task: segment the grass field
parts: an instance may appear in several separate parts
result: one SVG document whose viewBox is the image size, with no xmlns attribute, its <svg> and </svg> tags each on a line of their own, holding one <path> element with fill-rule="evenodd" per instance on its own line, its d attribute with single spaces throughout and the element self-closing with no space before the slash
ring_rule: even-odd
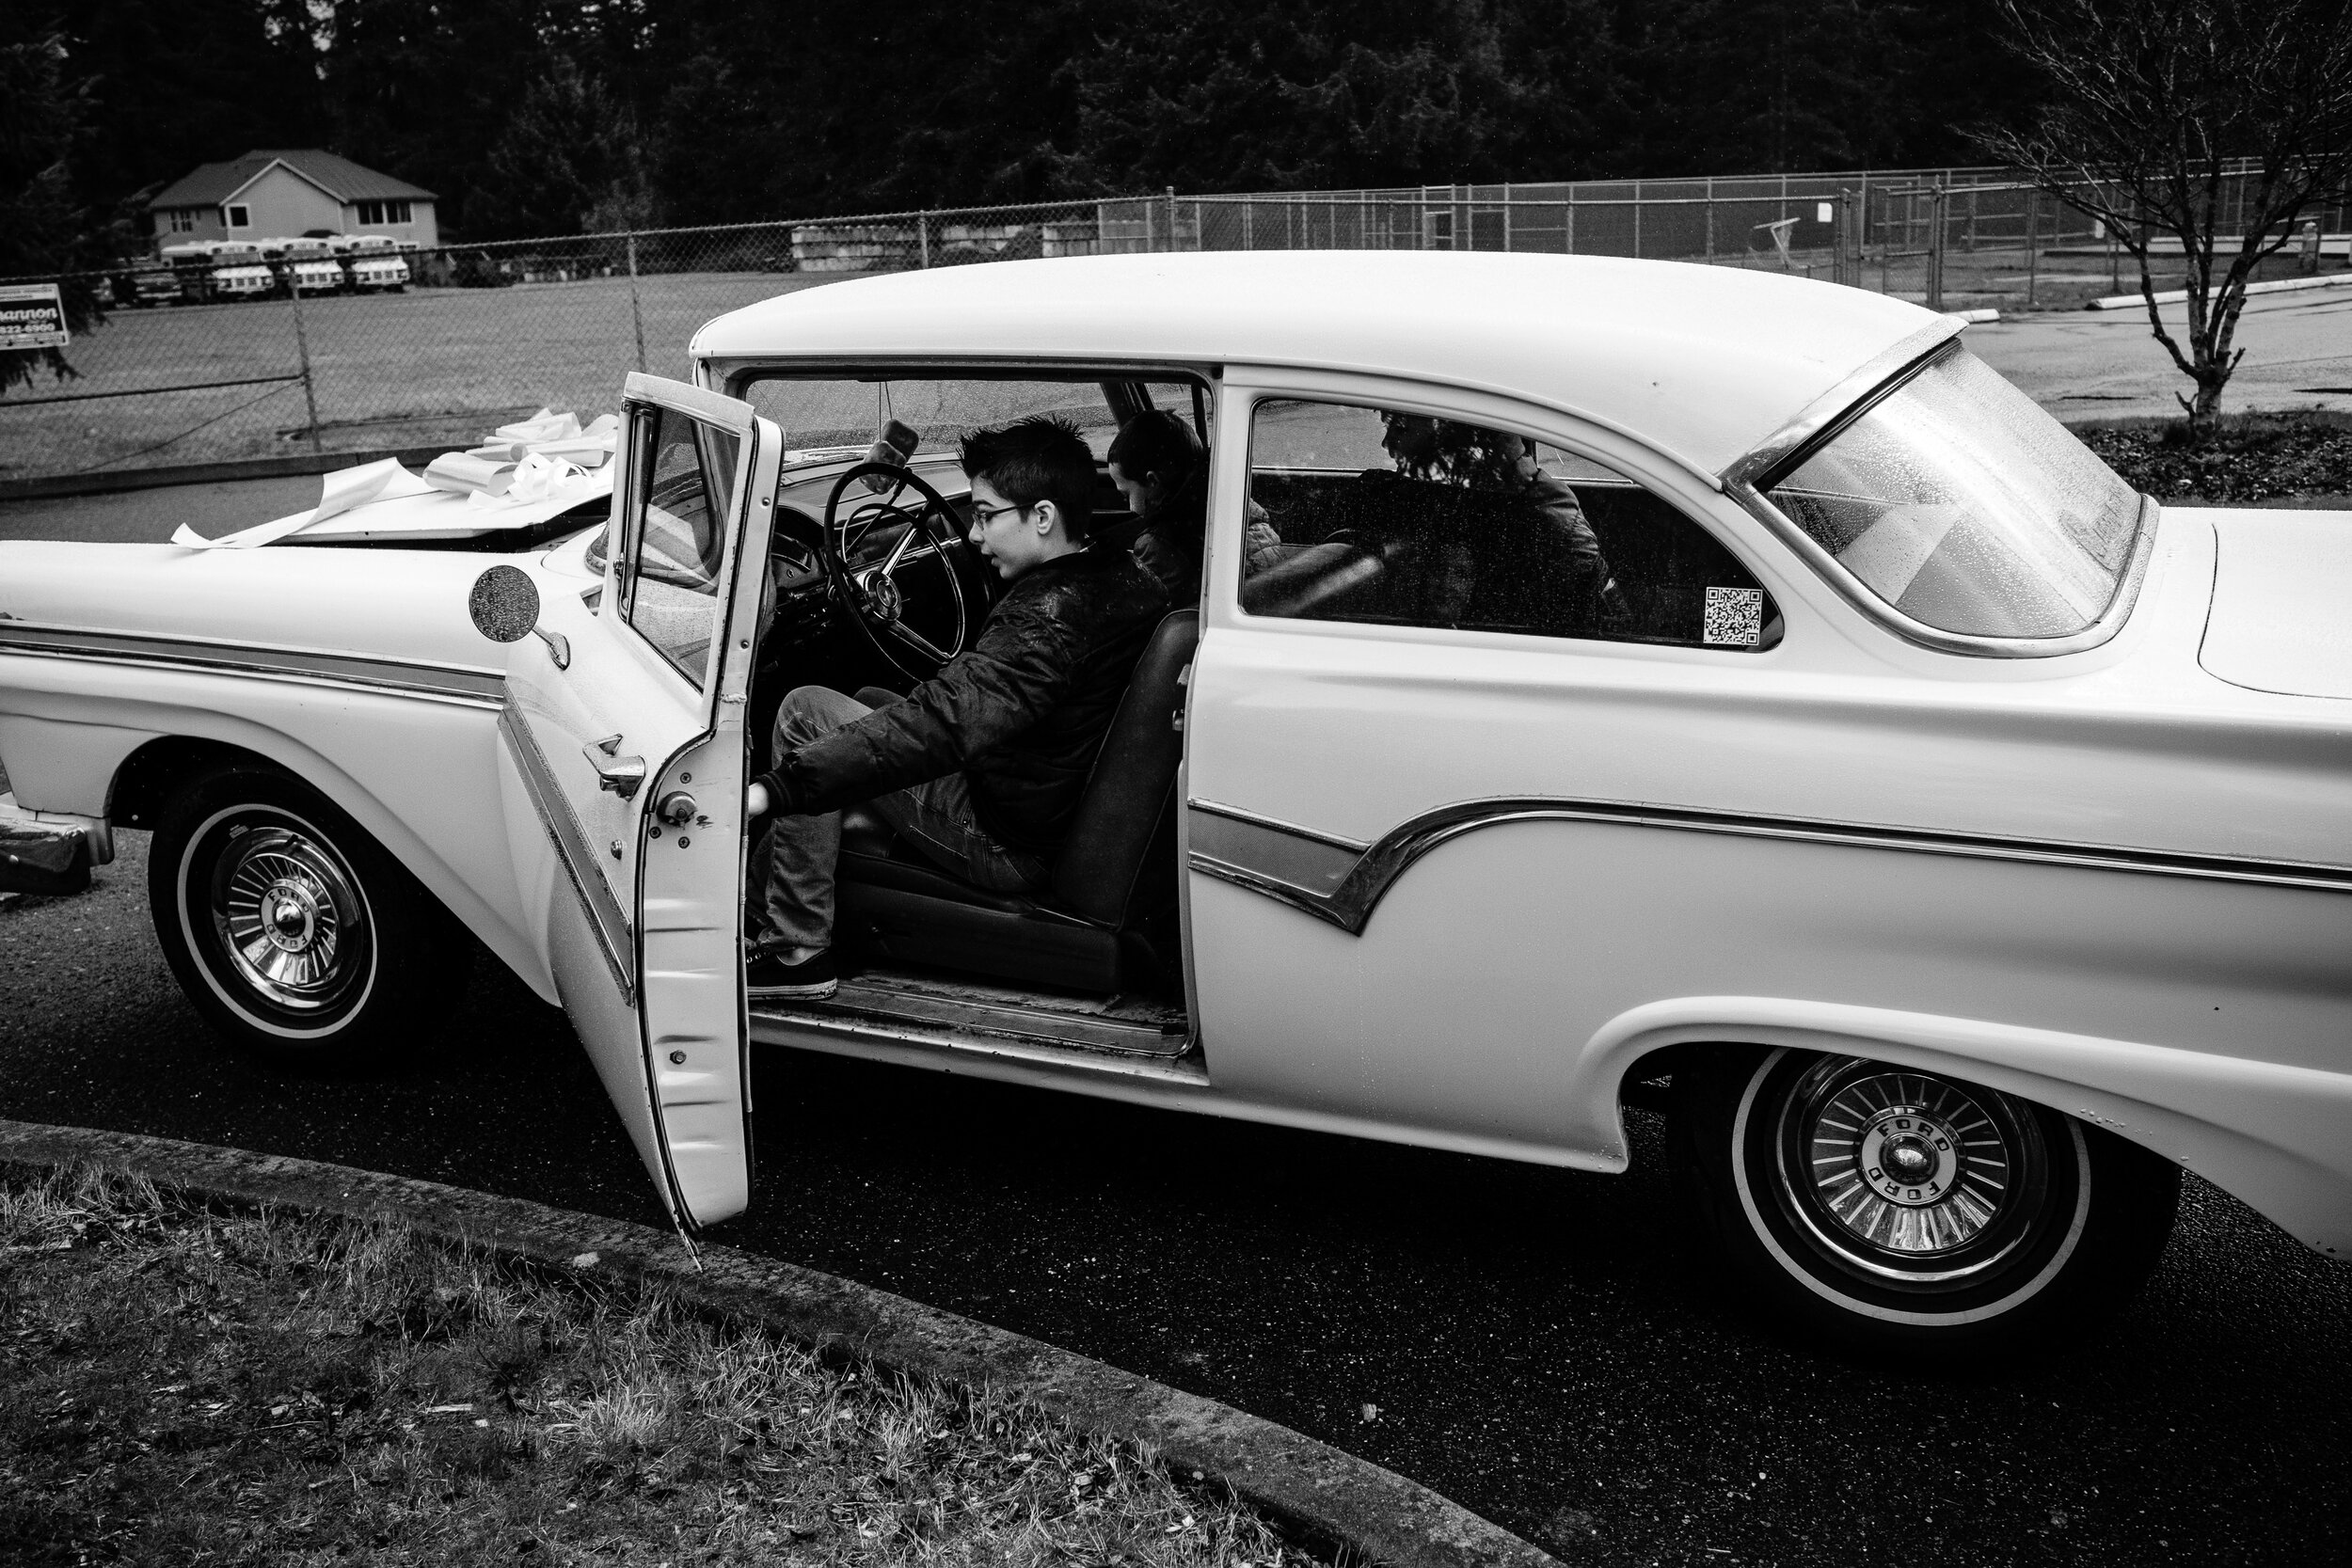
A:
<svg viewBox="0 0 2352 1568">
<path fill-rule="evenodd" d="M 131 1180 L 88 1174 L 0 1177 L 0 1561 L 21 1568 L 101 1562 L 327 1564 L 619 1563 L 684 1568 L 910 1564 L 930 1568 L 1311 1568 L 1256 1515 L 1131 1446 L 1080 1433 L 1030 1405 L 820 1363 L 790 1344 L 701 1316 L 663 1292 L 603 1276 L 592 1253 L 564 1269 L 525 1266 L 421 1237 L 399 1225 L 203 1209 Z"/>
<path fill-rule="evenodd" d="M 624 374 L 637 367 L 635 329 L 626 277 L 490 289 L 413 290 L 403 294 L 312 297 L 301 303 L 323 444 L 331 449 L 469 443 L 485 429 L 545 404 L 588 416 L 616 408 Z M 21 406 L 24 400 L 294 374 L 299 366 L 294 305 L 278 300 L 117 311 L 67 351 L 79 378 L 56 385 L 43 378 L 0 401 L 0 479 L 276 454 L 307 450 L 305 394 L 297 382 Z M 711 316 L 824 280 L 778 274 L 682 274 L 645 278 L 641 289 L 647 371 L 683 377 L 691 334 Z"/>
</svg>

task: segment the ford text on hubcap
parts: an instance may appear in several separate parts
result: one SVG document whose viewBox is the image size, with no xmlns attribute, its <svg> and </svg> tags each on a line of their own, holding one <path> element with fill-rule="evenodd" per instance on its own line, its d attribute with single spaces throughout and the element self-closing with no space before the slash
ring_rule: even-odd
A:
<svg viewBox="0 0 2352 1568">
<path fill-rule="evenodd" d="M 1993 1266 L 2018 1243 L 2045 1179 L 2042 1142 L 2030 1122 L 2017 1117 L 2002 1096 L 1966 1089 L 1938 1077 L 1834 1057 L 1808 1071 L 1783 1101 L 1775 1145 L 1783 1203 L 1822 1249 L 1851 1268 L 1912 1283 L 1958 1282 Z"/>
</svg>

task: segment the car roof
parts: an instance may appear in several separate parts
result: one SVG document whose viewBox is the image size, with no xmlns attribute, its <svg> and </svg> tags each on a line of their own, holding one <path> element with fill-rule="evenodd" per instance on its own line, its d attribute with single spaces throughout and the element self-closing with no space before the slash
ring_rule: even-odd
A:
<svg viewBox="0 0 2352 1568">
<path fill-rule="evenodd" d="M 1720 472 L 1870 360 L 1940 318 L 1915 306 L 1855 289 L 1737 267 L 1594 257 L 1429 252 L 1289 251 L 1147 254 L 989 262 L 880 276 L 800 290 L 714 318 L 692 339 L 696 359 L 878 358 L 1049 358 L 1328 368 L 1400 375 L 1517 396 L 1598 420 L 1711 474 Z"/>
</svg>

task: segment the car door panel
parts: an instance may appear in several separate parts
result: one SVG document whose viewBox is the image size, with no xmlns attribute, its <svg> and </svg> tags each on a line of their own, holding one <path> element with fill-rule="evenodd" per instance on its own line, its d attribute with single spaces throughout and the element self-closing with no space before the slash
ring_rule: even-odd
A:
<svg viewBox="0 0 2352 1568">
<path fill-rule="evenodd" d="M 561 656 L 541 637 L 516 644 L 502 728 L 516 772 L 563 874 L 534 879 L 546 890 L 548 949 L 559 993 L 672 1216 L 688 1230 L 732 1216 L 749 1202 L 749 1093 L 739 942 L 746 763 L 744 717 L 762 573 L 741 563 L 765 561 L 781 434 L 740 403 L 640 374 L 629 378 L 606 588 L 594 612 L 558 611 L 568 629 Z M 648 493 L 657 482 L 675 493 L 687 467 L 704 476 L 696 562 L 675 567 L 674 539 L 640 550 L 649 532 L 677 524 Z M 632 578 L 646 562 L 668 578 L 659 626 L 642 611 L 655 593 Z M 611 788 L 607 776 L 626 765 L 637 771 L 628 789 Z"/>
</svg>

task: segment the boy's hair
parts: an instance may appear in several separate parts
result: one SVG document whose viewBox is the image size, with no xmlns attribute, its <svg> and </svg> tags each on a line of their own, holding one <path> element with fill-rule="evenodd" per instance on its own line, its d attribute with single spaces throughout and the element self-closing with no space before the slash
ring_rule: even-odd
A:
<svg viewBox="0 0 2352 1568">
<path fill-rule="evenodd" d="M 1091 452 L 1073 423 L 1054 416 L 1040 414 L 999 428 L 971 431 L 961 441 L 961 460 L 968 481 L 985 480 L 1008 501 L 1025 508 L 1045 500 L 1054 502 L 1072 541 L 1084 544 L 1090 529 L 1097 476 Z"/>
<path fill-rule="evenodd" d="M 1107 461 L 1119 467 L 1130 479 L 1138 481 L 1154 473 L 1172 489 L 1183 484 L 1205 461 L 1205 448 L 1189 422 L 1170 411 L 1154 409 L 1136 415 L 1124 423 L 1108 450 Z"/>
</svg>

